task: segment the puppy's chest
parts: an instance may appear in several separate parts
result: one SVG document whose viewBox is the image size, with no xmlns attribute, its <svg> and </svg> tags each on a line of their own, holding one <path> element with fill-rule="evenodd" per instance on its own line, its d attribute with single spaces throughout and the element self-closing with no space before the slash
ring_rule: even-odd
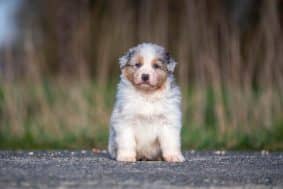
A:
<svg viewBox="0 0 283 189">
<path fill-rule="evenodd" d="M 135 119 L 139 120 L 140 121 L 149 121 L 153 122 L 157 121 L 161 121 L 165 119 L 166 119 L 166 103 L 161 100 L 157 101 L 152 101 L 138 100 L 134 100 L 132 101 L 127 103 L 127 104 L 125 107 L 126 111 Z"/>
</svg>

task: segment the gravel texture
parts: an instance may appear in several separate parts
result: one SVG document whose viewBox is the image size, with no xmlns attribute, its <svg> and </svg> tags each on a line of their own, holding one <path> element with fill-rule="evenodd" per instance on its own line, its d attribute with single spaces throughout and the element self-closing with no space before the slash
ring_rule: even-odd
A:
<svg viewBox="0 0 283 189">
<path fill-rule="evenodd" d="M 81 151 L 0 151 L 0 189 L 11 188 L 78 188 L 82 189 L 87 188 L 162 188 L 255 188 L 283 188 L 283 153 L 253 152 L 225 152 L 221 151 L 205 152 L 198 152 L 192 151 L 184 153 L 186 160 L 184 163 L 170 163 L 158 161 L 144 161 L 133 163 L 127 163 L 117 162 L 109 158 L 108 154 L 104 152 L 95 153 L 83 150 Z"/>
</svg>

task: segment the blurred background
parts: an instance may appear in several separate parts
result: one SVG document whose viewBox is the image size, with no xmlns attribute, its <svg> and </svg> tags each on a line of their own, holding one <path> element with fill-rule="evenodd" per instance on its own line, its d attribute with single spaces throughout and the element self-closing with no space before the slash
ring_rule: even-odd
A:
<svg viewBox="0 0 283 189">
<path fill-rule="evenodd" d="M 166 47 L 179 64 L 175 72 L 178 83 L 181 87 L 183 96 L 183 120 L 182 141 L 184 150 L 192 149 L 269 150 L 275 151 L 283 149 L 283 1 L 278 0 L 81 0 L 0 0 L 0 149 L 58 149 L 62 148 L 77 149 L 106 148 L 107 144 L 109 117 L 111 113 L 120 72 L 117 59 L 130 48 L 141 42 L 152 42 Z"/>
</svg>

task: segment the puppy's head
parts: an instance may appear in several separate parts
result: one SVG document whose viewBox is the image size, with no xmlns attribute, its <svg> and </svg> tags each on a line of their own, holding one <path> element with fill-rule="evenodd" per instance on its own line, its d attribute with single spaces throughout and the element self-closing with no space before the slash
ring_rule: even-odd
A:
<svg viewBox="0 0 283 189">
<path fill-rule="evenodd" d="M 172 74 L 176 65 L 176 63 L 171 57 L 168 52 L 166 52 L 164 48 L 160 46 L 154 44 L 148 43 L 144 43 L 132 48 L 123 56 L 119 60 L 121 70 L 124 77 L 131 82 L 133 86 L 140 90 L 145 91 L 152 91 L 157 90 L 163 87 L 169 74 Z"/>
</svg>

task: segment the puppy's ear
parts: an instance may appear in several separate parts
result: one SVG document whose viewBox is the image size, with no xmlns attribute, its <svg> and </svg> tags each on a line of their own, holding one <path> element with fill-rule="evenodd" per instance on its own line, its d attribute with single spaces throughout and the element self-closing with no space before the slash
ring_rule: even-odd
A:
<svg viewBox="0 0 283 189">
<path fill-rule="evenodd" d="M 167 68 L 170 73 L 173 73 L 176 65 L 177 64 L 175 60 L 171 57 L 170 53 L 166 52 L 164 56 L 165 56 L 165 59 L 167 64 Z"/>
<path fill-rule="evenodd" d="M 129 49 L 129 51 L 123 55 L 123 56 L 119 58 L 120 69 L 124 68 L 130 60 L 134 54 L 135 53 L 135 49 L 134 48 L 130 48 L 132 49 Z"/>
</svg>

